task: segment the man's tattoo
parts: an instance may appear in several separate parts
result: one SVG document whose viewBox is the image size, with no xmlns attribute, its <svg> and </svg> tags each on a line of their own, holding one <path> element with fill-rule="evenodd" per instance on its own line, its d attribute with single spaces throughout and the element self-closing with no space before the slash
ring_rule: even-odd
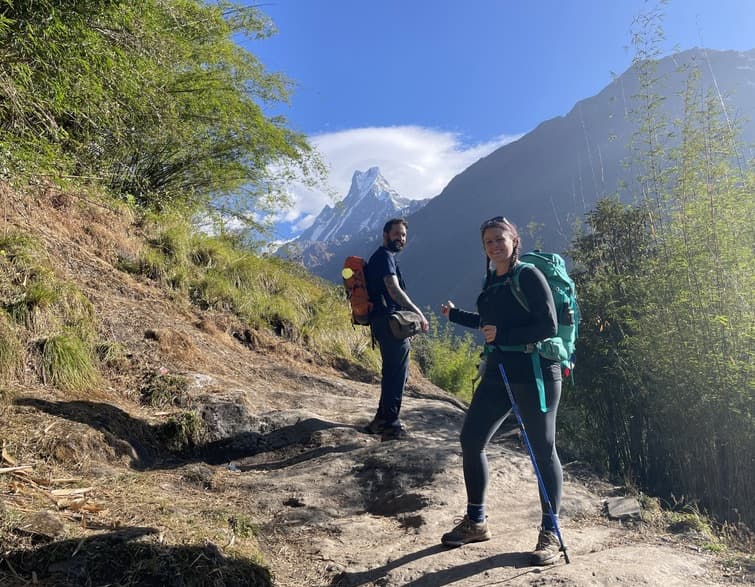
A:
<svg viewBox="0 0 755 587">
<path fill-rule="evenodd" d="M 387 278 L 385 281 L 386 288 L 391 298 L 403 308 L 413 308 L 414 305 L 406 294 L 400 287 L 395 277 L 393 278 Z"/>
</svg>

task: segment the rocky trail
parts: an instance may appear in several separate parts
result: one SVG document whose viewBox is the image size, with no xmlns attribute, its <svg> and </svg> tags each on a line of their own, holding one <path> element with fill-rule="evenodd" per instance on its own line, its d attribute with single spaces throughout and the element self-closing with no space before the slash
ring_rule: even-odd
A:
<svg viewBox="0 0 755 587">
<path fill-rule="evenodd" d="M 276 575 L 281 585 L 379 586 L 504 585 L 710 585 L 726 584 L 715 557 L 705 553 L 692 541 L 608 520 L 603 513 L 604 500 L 616 494 L 614 488 L 592 479 L 570 474 L 567 467 L 561 523 L 572 563 L 540 568 L 528 567 L 528 554 L 536 541 L 539 516 L 536 482 L 528 457 L 515 435 L 497 437 L 490 449 L 491 476 L 489 523 L 494 534 L 493 540 L 448 550 L 440 545 L 439 538 L 466 509 L 458 437 L 464 409 L 441 394 L 412 386 L 405 401 L 404 418 L 412 437 L 404 441 L 381 442 L 357 429 L 373 413 L 377 387 L 320 376 L 302 380 L 309 393 L 293 392 L 291 408 L 261 416 L 255 431 L 256 454 L 243 457 L 245 442 L 250 439 L 242 434 L 231 444 L 236 474 L 225 477 L 223 490 L 249 495 L 259 512 L 264 512 L 272 543 L 286 546 L 273 558 Z"/>
</svg>

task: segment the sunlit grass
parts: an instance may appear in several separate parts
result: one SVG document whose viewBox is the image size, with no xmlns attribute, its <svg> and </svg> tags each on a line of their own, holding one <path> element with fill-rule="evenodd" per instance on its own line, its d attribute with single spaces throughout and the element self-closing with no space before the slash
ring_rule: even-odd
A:
<svg viewBox="0 0 755 587">
<path fill-rule="evenodd" d="M 157 236 L 149 238 L 136 263 L 141 273 L 176 290 L 185 291 L 190 301 L 203 309 L 233 312 L 250 328 L 267 330 L 283 339 L 298 343 L 318 354 L 363 362 L 367 368 L 379 369 L 379 356 L 370 343 L 369 328 L 354 329 L 351 323 L 349 306 L 341 287 L 309 275 L 303 267 L 276 257 L 260 255 L 230 238 L 199 233 L 190 223 L 173 213 L 162 218 L 153 214 L 144 225 Z"/>
<path fill-rule="evenodd" d="M 95 353 L 101 365 L 119 371 L 125 370 L 129 364 L 129 360 L 127 348 L 121 343 L 110 341 L 99 342 L 95 347 Z"/>
<path fill-rule="evenodd" d="M 96 385 L 99 381 L 99 373 L 94 364 L 90 347 L 79 336 L 72 332 L 68 332 L 50 337 L 40 342 L 40 372 L 43 383 L 67 390 L 85 391 Z"/>
</svg>

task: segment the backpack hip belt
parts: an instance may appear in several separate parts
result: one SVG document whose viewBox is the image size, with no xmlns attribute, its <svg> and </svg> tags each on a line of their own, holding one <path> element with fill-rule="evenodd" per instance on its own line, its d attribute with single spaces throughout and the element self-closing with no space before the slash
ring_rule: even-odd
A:
<svg viewBox="0 0 755 587">
<path fill-rule="evenodd" d="M 491 345 L 487 343 L 484 346 L 486 355 L 497 349 L 503 352 L 522 352 L 530 355 L 534 376 L 538 391 L 540 410 L 544 413 L 548 412 L 546 401 L 544 383 L 540 359 L 540 352 L 541 342 L 522 345 Z"/>
</svg>

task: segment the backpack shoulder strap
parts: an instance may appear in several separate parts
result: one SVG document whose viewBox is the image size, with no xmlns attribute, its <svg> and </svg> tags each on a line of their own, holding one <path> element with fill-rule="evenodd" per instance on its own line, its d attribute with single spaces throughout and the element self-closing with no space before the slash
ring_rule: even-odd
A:
<svg viewBox="0 0 755 587">
<path fill-rule="evenodd" d="M 519 262 L 515 267 L 511 279 L 511 291 L 515 298 L 524 309 L 529 312 L 529 308 L 528 303 L 519 283 L 519 273 L 525 266 L 534 267 L 533 263 Z M 488 286 L 488 281 L 491 273 L 488 273 L 483 280 L 483 290 L 490 288 L 500 287 L 506 284 L 507 282 L 498 283 Z"/>
<path fill-rule="evenodd" d="M 520 262 L 515 266 L 511 281 L 512 285 L 512 292 L 514 296 L 520 304 L 526 311 L 530 311 L 526 297 L 521 289 L 520 280 L 520 272 L 525 266 L 534 267 L 532 264 L 524 262 Z"/>
</svg>

